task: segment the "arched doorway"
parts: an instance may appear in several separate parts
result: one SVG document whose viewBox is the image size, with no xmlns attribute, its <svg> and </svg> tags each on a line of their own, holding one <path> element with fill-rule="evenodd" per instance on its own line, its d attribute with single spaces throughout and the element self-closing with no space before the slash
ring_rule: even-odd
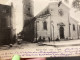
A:
<svg viewBox="0 0 80 60">
<path fill-rule="evenodd" d="M 64 39 L 64 27 L 62 26 L 61 25 L 59 31 L 60 35 L 60 39 Z"/>
</svg>

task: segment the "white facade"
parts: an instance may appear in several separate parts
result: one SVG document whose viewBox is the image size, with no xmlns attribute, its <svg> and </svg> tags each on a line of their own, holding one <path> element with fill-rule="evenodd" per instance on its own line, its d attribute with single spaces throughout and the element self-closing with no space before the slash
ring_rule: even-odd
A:
<svg viewBox="0 0 80 60">
<path fill-rule="evenodd" d="M 79 37 L 79 30 L 78 26 L 79 28 L 78 22 L 74 20 L 74 19 L 70 17 L 70 24 L 72 25 L 70 25 L 71 37 L 73 39 L 78 39 Z M 73 26 L 74 24 L 76 28 L 74 29 L 76 30 L 73 30 Z"/>
<path fill-rule="evenodd" d="M 39 38 L 41 35 L 41 38 L 45 37 L 47 41 L 49 36 L 52 40 L 56 40 L 57 38 L 62 39 L 78 39 L 78 23 L 75 19 L 71 18 L 70 14 L 69 10 L 70 11 L 68 7 L 62 3 L 59 7 L 57 2 L 53 2 L 55 3 L 50 3 L 48 7 L 47 7 L 49 11 L 49 14 L 46 14 L 41 16 L 41 13 L 39 17 L 39 14 L 38 17 L 35 18 L 37 18 L 35 22 L 35 29 L 36 27 L 35 32 L 37 34 L 34 34 L 38 36 L 35 38 Z M 44 25 L 43 27 L 44 23 L 45 22 L 46 22 L 47 28 L 48 29 L 44 29 Z M 73 27 L 74 24 L 74 29 Z"/>
</svg>

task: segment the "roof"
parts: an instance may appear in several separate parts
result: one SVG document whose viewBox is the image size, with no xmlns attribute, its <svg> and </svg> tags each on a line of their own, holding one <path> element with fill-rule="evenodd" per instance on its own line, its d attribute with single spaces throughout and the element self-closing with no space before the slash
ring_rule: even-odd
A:
<svg viewBox="0 0 80 60">
<path fill-rule="evenodd" d="M 2 6 L 11 7 L 9 5 L 0 4 L 0 6 Z"/>
<path fill-rule="evenodd" d="M 45 7 L 43 11 L 42 11 L 37 15 L 34 17 L 38 18 L 45 15 L 49 14 L 49 10 L 47 5 L 46 9 Z"/>
<path fill-rule="evenodd" d="M 43 17 L 45 15 L 50 14 L 49 11 L 49 7 L 51 4 L 55 4 L 53 5 L 57 4 L 57 6 L 59 2 L 51 2 L 53 3 L 49 3 L 49 5 L 45 8 L 43 9 L 45 10 L 43 10 L 37 15 L 34 17 L 38 18 L 42 16 Z M 66 7 L 66 9 L 67 7 L 69 11 L 69 7 L 67 6 L 63 3 L 61 5 Z"/>
<path fill-rule="evenodd" d="M 77 20 L 70 16 L 71 19 L 77 23 L 79 23 Z"/>
</svg>

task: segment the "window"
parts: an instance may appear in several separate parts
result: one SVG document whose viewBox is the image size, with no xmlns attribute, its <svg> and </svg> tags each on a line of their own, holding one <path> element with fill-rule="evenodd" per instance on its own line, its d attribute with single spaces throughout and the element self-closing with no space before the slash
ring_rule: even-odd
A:
<svg viewBox="0 0 80 60">
<path fill-rule="evenodd" d="M 43 22 L 43 29 L 46 30 L 47 30 L 47 22 L 45 22 L 47 21 Z"/>
<path fill-rule="evenodd" d="M 30 7 L 28 7 L 28 11 L 30 11 Z"/>
<path fill-rule="evenodd" d="M 75 25 L 73 23 L 73 31 L 75 31 Z"/>
<path fill-rule="evenodd" d="M 1 18 L 1 25 L 0 23 L 1 27 L 7 27 L 7 20 L 4 16 L 4 18 Z"/>
<path fill-rule="evenodd" d="M 49 10 L 47 9 L 45 12 L 45 14 L 49 14 Z"/>
<path fill-rule="evenodd" d="M 53 9 L 50 10 L 53 11 Z"/>
<path fill-rule="evenodd" d="M 58 10 L 60 16 L 63 16 L 63 10 L 61 9 Z"/>
<path fill-rule="evenodd" d="M 2 13 L 6 13 L 6 10 L 3 10 Z"/>
</svg>

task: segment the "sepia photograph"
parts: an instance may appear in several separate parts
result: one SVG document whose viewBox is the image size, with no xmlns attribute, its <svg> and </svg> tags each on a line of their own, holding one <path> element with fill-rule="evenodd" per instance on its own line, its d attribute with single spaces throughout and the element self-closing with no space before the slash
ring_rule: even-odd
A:
<svg viewBox="0 0 80 60">
<path fill-rule="evenodd" d="M 58 46 L 58 48 L 69 47 L 71 46 L 72 47 L 80 46 L 80 0 L 43 0 L 45 1 L 41 0 L 15 0 L 17 1 L 13 0 L 6 0 L 7 2 L 8 3 L 2 2 L 4 3 L 0 2 L 0 51 L 5 50 L 13 50 L 18 49 L 35 48 L 43 48 L 41 47 L 47 48 L 51 47 L 53 50 L 53 48 L 57 48 Z"/>
</svg>

